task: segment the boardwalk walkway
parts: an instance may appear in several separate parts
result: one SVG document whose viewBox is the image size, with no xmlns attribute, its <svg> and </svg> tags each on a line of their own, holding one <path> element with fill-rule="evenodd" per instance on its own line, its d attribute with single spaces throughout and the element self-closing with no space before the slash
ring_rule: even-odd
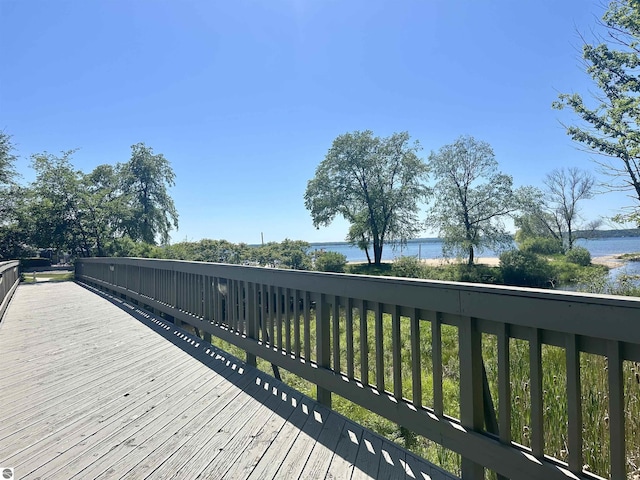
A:
<svg viewBox="0 0 640 480">
<path fill-rule="evenodd" d="M 167 323 L 118 300 L 106 298 L 71 282 L 19 286 L 0 328 L 0 467 L 14 467 L 16 479 L 167 478 L 185 479 L 254 478 L 369 478 L 446 479 L 450 476 L 255 369 Z"/>
</svg>

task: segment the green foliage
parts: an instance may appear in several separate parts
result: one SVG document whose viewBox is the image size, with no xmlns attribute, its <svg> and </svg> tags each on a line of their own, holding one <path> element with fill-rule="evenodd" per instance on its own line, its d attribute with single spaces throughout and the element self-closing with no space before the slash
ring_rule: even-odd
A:
<svg viewBox="0 0 640 480">
<path fill-rule="evenodd" d="M 384 245 L 388 243 L 401 243 L 416 235 L 420 228 L 418 217 L 419 202 L 426 197 L 428 190 L 424 184 L 427 177 L 427 167 L 417 154 L 421 146 L 416 142 L 411 145 L 408 133 L 396 133 L 386 138 L 374 137 L 372 131 L 355 132 L 338 136 L 324 159 L 317 168 L 313 179 L 309 180 L 305 194 L 305 206 L 310 212 L 315 227 L 329 225 L 337 215 L 342 216 L 351 224 L 347 240 L 365 250 L 369 259 L 368 247 L 373 245 L 374 263 L 380 265 Z"/>
<path fill-rule="evenodd" d="M 486 248 L 500 249 L 511 243 L 511 239 L 502 220 L 505 216 L 516 208 L 511 177 L 499 172 L 493 150 L 489 144 L 469 136 L 462 136 L 452 144 L 443 146 L 437 153 L 432 153 L 429 158 L 429 166 L 436 181 L 434 198 L 435 202 L 427 219 L 427 224 L 437 228 L 443 241 L 443 253 L 447 256 L 467 257 L 469 265 L 474 263 L 475 250 Z"/>
<path fill-rule="evenodd" d="M 345 255 L 337 252 L 327 251 L 317 252 L 315 256 L 315 269 L 319 271 L 343 273 L 347 264 L 347 260 Z"/>
<path fill-rule="evenodd" d="M 562 242 L 553 237 L 541 237 L 525 238 L 524 240 L 518 241 L 518 235 L 516 235 L 516 241 L 520 250 L 543 255 L 548 255 L 561 254 L 563 250 Z"/>
<path fill-rule="evenodd" d="M 579 94 L 561 94 L 553 106 L 559 109 L 569 107 L 581 121 L 580 124 L 567 127 L 567 132 L 573 140 L 584 145 L 592 151 L 603 155 L 606 160 L 599 162 L 603 167 L 603 172 L 613 178 L 609 185 L 616 189 L 631 190 L 637 202 L 628 220 L 637 220 L 640 210 L 640 136 L 638 130 L 640 119 L 640 98 L 638 94 L 640 59 L 638 47 L 640 40 L 640 3 L 636 0 L 612 0 L 604 15 L 602 25 L 607 33 L 596 37 L 599 44 L 584 43 L 582 56 L 588 73 L 598 90 L 592 94 L 593 106 Z"/>
<path fill-rule="evenodd" d="M 576 264 L 582 266 L 586 266 L 590 265 L 591 261 L 591 254 L 586 248 L 582 247 L 575 247 L 565 253 L 565 257 L 568 262 Z"/>
<path fill-rule="evenodd" d="M 3 131 L 0 131 L 0 186 L 6 185 L 12 183 L 18 173 L 15 170 L 14 164 L 16 160 L 16 157 L 13 152 L 14 150 L 14 146 L 11 140 L 11 136 Z"/>
<path fill-rule="evenodd" d="M 51 267 L 51 259 L 47 258 L 33 257 L 35 258 L 24 258 L 20 259 L 20 269 L 26 268 L 45 267 Z"/>
<path fill-rule="evenodd" d="M 411 256 L 402 256 L 395 259 L 392 265 L 391 271 L 391 275 L 399 277 L 414 278 L 425 278 L 426 272 L 424 266 L 417 257 Z"/>
<path fill-rule="evenodd" d="M 168 242 L 170 229 L 178 227 L 178 214 L 173 201 L 168 193 L 167 189 L 175 184 L 175 175 L 168 160 L 161 154 L 153 154 L 153 149 L 142 143 L 131 146 L 132 152 L 131 159 L 126 163 L 120 166 L 120 174 L 122 178 L 122 189 L 128 205 L 129 215 L 123 220 L 123 227 L 129 237 L 149 244 L 164 243 Z"/>
<path fill-rule="evenodd" d="M 538 287 L 542 288 L 550 286 L 553 278 L 553 270 L 546 260 L 531 252 L 516 250 L 511 250 L 505 252 L 500 255 L 500 268 L 502 272 L 504 283 L 508 285 L 534 287 Z"/>
<path fill-rule="evenodd" d="M 241 264 L 245 262 L 249 259 L 249 248 L 245 243 L 236 244 L 223 240 L 204 239 L 197 242 L 187 242 L 187 241 L 161 247 L 161 253 L 164 258 L 195 261 L 236 264 Z"/>
<path fill-rule="evenodd" d="M 431 269 L 431 273 L 427 273 L 426 278 L 437 280 L 476 283 L 503 284 L 502 272 L 500 268 L 479 264 L 453 264 Z"/>
</svg>

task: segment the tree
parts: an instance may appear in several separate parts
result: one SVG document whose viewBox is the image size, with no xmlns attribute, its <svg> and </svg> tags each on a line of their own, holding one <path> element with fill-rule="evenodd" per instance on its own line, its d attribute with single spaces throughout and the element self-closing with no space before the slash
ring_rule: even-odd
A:
<svg viewBox="0 0 640 480">
<path fill-rule="evenodd" d="M 70 160 L 74 150 L 63 152 L 60 157 L 46 152 L 32 155 L 32 166 L 36 173 L 36 179 L 31 186 L 32 194 L 32 200 L 29 205 L 30 216 L 33 224 L 33 230 L 31 234 L 32 241 L 35 246 L 43 248 L 47 247 L 66 250 L 86 256 L 90 255 L 93 242 L 85 218 L 86 211 L 83 207 L 82 173 L 72 167 Z"/>
<path fill-rule="evenodd" d="M 17 174 L 15 170 L 14 164 L 16 160 L 16 157 L 13 152 L 14 150 L 14 146 L 11 140 L 11 136 L 3 131 L 0 131 L 0 186 L 6 185 L 12 183 Z"/>
<path fill-rule="evenodd" d="M 418 142 L 411 144 L 408 132 L 396 133 L 386 138 L 374 137 L 371 131 L 357 131 L 337 136 L 325 158 L 316 169 L 315 176 L 308 183 L 305 195 L 305 206 L 310 212 L 315 227 L 329 225 L 338 214 L 351 224 L 347 240 L 365 251 L 371 264 L 368 248 L 372 245 L 374 262 L 377 266 L 381 263 L 384 244 L 404 243 L 420 231 L 418 216 L 419 203 L 427 197 L 429 191 L 424 184 L 427 178 L 427 165 L 416 155 L 420 148 Z"/>
<path fill-rule="evenodd" d="M 124 221 L 123 227 L 127 235 L 136 241 L 141 241 L 155 245 L 158 240 L 162 243 L 168 243 L 170 229 L 178 227 L 178 214 L 173 201 L 166 190 L 175 184 L 175 175 L 168 160 L 161 154 L 153 154 L 153 149 L 140 142 L 131 147 L 132 151 L 131 160 L 119 167 L 122 180 L 122 190 L 130 209 L 131 216 Z"/>
<path fill-rule="evenodd" d="M 544 191 L 531 187 L 521 190 L 519 197 L 520 207 L 523 213 L 515 223 L 523 230 L 519 237 L 539 238 L 550 237 L 560 243 L 564 252 L 572 249 L 577 238 L 576 230 L 580 228 L 587 231 L 595 229 L 599 224 L 597 220 L 588 225 L 576 225 L 580 218 L 580 212 L 579 203 L 583 200 L 592 198 L 594 192 L 595 178 L 589 172 L 574 167 L 566 169 L 556 169 L 547 174 L 543 182 L 545 186 Z"/>
<path fill-rule="evenodd" d="M 613 177 L 609 188 L 630 191 L 637 202 L 634 210 L 625 218 L 640 223 L 640 133 L 638 129 L 640 115 L 640 0 L 612 0 L 603 17 L 602 24 L 608 34 L 597 45 L 584 43 L 582 56 L 588 73 L 600 91 L 593 95 L 594 105 L 588 105 L 580 94 L 561 94 L 553 106 L 559 110 L 569 106 L 582 121 L 580 125 L 567 126 L 567 133 L 576 141 L 586 146 L 588 150 L 602 155 L 606 158 L 599 162 L 605 173 Z"/>
<path fill-rule="evenodd" d="M 434 193 L 435 202 L 427 219 L 427 224 L 436 228 L 443 240 L 443 253 L 447 256 L 451 254 L 466 255 L 470 265 L 474 263 L 475 249 L 498 248 L 508 245 L 511 241 L 502 221 L 504 216 L 515 210 L 514 194 L 512 188 L 512 177 L 498 172 L 498 165 L 491 147 L 488 143 L 477 140 L 470 136 L 461 136 L 452 144 L 443 146 L 437 153 L 432 153 L 429 158 L 429 166 L 436 182 Z"/>
</svg>

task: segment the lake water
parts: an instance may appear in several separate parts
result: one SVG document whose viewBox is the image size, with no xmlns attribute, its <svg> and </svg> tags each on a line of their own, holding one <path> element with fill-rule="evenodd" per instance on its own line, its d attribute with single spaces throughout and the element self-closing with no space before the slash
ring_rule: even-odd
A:
<svg viewBox="0 0 640 480">
<path fill-rule="evenodd" d="M 593 257 L 627 253 L 640 252 L 640 237 L 614 237 L 616 238 L 579 239 L 576 244 L 587 248 Z M 409 241 L 405 247 L 394 249 L 386 245 L 383 251 L 383 260 L 391 260 L 400 256 L 414 256 L 424 259 L 442 258 L 442 241 L 434 238 L 418 239 Z M 362 250 L 343 242 L 312 244 L 312 249 L 321 249 L 338 252 L 344 254 L 349 262 L 366 262 L 366 255 Z M 626 273 L 640 275 L 640 262 L 629 262 L 624 266 L 613 270 L 612 274 Z M 484 250 L 476 253 L 477 257 L 497 257 L 500 253 L 490 250 Z"/>
</svg>

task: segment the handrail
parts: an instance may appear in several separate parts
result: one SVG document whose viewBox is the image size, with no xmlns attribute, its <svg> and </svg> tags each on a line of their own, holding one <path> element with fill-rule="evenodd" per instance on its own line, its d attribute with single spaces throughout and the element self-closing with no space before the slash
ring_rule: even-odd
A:
<svg viewBox="0 0 640 480">
<path fill-rule="evenodd" d="M 249 364 L 260 357 L 318 385 L 318 400 L 330 406 L 332 391 L 461 455 L 463 478 L 483 478 L 485 466 L 505 478 L 556 479 L 599 477 L 583 469 L 582 432 L 584 426 L 581 396 L 581 353 L 608 357 L 607 388 L 611 478 L 626 478 L 623 362 L 640 362 L 640 299 L 448 282 L 271 269 L 211 263 L 123 258 L 95 258 L 76 261 L 76 278 L 128 298 L 246 350 Z M 552 346 L 562 349 L 566 366 L 567 419 L 566 462 L 551 457 L 545 442 L 542 351 Z M 509 359 L 513 341 L 524 342 L 528 346 L 529 446 L 516 444 L 511 431 L 513 390 Z M 443 330 L 454 328 L 458 351 L 459 419 L 446 414 L 443 403 L 443 356 Z M 484 428 L 491 423 L 486 413 L 488 392 L 481 345 L 489 337 L 496 343 L 497 430 Z M 430 369 L 431 388 L 425 391 L 424 373 Z M 391 329 L 391 346 L 383 342 L 385 329 Z M 402 332 L 408 332 L 408 345 L 403 347 Z"/>
<path fill-rule="evenodd" d="M 19 268 L 19 261 L 17 260 L 0 262 L 0 321 L 1 321 L 12 297 L 20 281 Z"/>
</svg>

